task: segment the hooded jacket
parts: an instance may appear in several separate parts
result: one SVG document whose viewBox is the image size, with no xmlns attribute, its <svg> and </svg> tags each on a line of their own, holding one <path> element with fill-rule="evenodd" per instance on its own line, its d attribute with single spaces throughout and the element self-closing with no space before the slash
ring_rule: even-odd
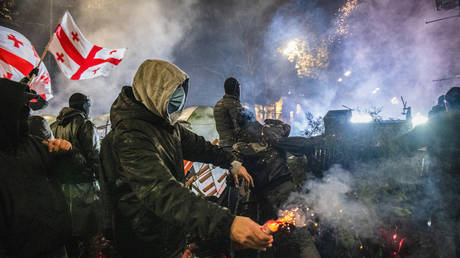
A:
<svg viewBox="0 0 460 258">
<path fill-rule="evenodd" d="M 70 107 L 64 107 L 60 112 L 55 122 L 50 126 L 55 138 L 65 139 L 71 143 L 74 149 L 79 151 L 82 157 L 81 158 L 86 165 L 78 171 L 69 171 L 60 178 L 63 183 L 90 183 L 94 181 L 97 173 L 99 158 L 100 143 L 95 125 L 89 120 L 84 112 Z"/>
<path fill-rule="evenodd" d="M 69 158 L 53 153 L 49 153 L 47 149 L 38 138 L 27 135 L 27 125 L 28 109 L 24 101 L 24 86 L 11 81 L 0 80 L 0 94 L 9 96 L 0 105 L 1 134 L 0 141 L 0 184 L 0 257 L 51 257 L 50 253 L 62 248 L 71 235 L 70 215 L 64 197 L 56 179 L 60 160 L 71 163 Z M 13 139 L 14 146 L 4 142 Z M 23 112 L 25 108 L 27 112 Z"/>
<path fill-rule="evenodd" d="M 241 130 L 240 126 L 240 122 L 243 109 L 240 102 L 239 97 L 239 86 L 233 88 L 233 91 L 227 93 L 216 104 L 214 108 L 214 118 L 216 122 L 216 128 L 219 135 L 219 145 L 225 147 L 230 147 L 238 141 L 238 136 Z"/>
<path fill-rule="evenodd" d="M 147 60 L 140 67 L 134 79 L 133 87 L 124 87 L 112 106 L 110 114 L 113 129 L 103 140 L 101 154 L 103 173 L 115 207 L 115 233 L 120 251 L 130 257 L 169 257 L 185 245 L 185 233 L 213 239 L 228 240 L 230 235 L 230 228 L 234 218 L 227 209 L 218 206 L 195 195 L 182 184 L 184 180 L 183 159 L 209 163 L 228 169 L 235 156 L 211 144 L 172 120 L 167 111 L 168 102 L 176 88 L 182 85 L 188 76 L 177 67 L 165 61 Z"/>
</svg>

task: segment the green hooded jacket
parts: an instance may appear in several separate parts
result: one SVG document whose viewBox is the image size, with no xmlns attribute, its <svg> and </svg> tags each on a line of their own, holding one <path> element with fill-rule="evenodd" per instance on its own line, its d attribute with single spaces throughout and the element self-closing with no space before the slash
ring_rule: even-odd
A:
<svg viewBox="0 0 460 258">
<path fill-rule="evenodd" d="M 203 138 L 186 129 L 171 119 L 167 111 L 168 102 L 176 88 L 187 82 L 188 76 L 173 64 L 158 60 L 147 60 L 141 65 L 134 78 L 133 87 L 124 87 L 112 106 L 110 114 L 112 125 L 112 130 L 102 143 L 101 155 L 103 171 L 107 189 L 114 205 L 115 223 L 114 229 L 119 251 L 128 257 L 169 257 L 177 254 L 185 244 L 186 234 L 212 239 L 230 240 L 230 227 L 235 217 L 226 209 L 195 195 L 183 185 L 184 177 L 183 159 L 217 165 L 224 168 L 229 168 L 235 159 L 234 155 L 216 146 L 212 145 Z"/>
</svg>

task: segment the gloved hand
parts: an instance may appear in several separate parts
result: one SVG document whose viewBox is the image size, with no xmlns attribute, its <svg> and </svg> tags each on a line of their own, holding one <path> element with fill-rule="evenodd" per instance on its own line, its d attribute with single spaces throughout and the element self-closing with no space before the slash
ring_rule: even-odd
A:
<svg viewBox="0 0 460 258">
<path fill-rule="evenodd" d="M 32 69 L 28 75 L 28 78 L 32 78 L 32 74 L 33 75 L 37 76 L 39 71 L 40 70 L 36 67 Z"/>
</svg>

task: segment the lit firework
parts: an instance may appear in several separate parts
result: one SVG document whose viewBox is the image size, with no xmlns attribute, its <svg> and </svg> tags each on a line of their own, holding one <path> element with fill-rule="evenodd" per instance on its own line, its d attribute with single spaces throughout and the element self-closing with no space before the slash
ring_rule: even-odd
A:
<svg viewBox="0 0 460 258">
<path fill-rule="evenodd" d="M 299 215 L 298 213 L 299 209 L 298 207 L 290 210 L 281 211 L 281 217 L 279 217 L 276 221 L 272 220 L 267 221 L 263 226 L 262 228 L 266 233 L 270 233 L 271 234 L 276 232 L 280 228 L 290 230 L 291 225 L 295 226 L 296 224 L 296 219 Z"/>
<path fill-rule="evenodd" d="M 317 46 L 311 46 L 308 41 L 303 41 L 299 39 L 295 39 L 288 42 L 288 43 L 284 49 L 279 49 L 279 52 L 286 56 L 290 62 L 295 63 L 295 67 L 297 71 L 299 77 L 304 77 L 317 78 L 320 69 L 328 67 L 328 47 L 326 43 L 322 42 Z"/>
<path fill-rule="evenodd" d="M 358 6 L 358 0 L 348 0 L 345 5 L 338 9 L 335 25 L 335 29 L 331 35 L 326 39 L 317 41 L 320 43 L 313 44 L 310 42 L 305 40 L 301 40 L 297 38 L 290 41 L 287 44 L 283 49 L 278 49 L 278 51 L 287 57 L 290 62 L 295 63 L 295 68 L 299 77 L 319 78 L 319 70 L 329 67 L 329 56 L 328 52 L 329 44 L 333 43 L 338 39 L 349 34 L 349 24 L 346 23 L 347 19 Z M 345 75 L 346 77 L 350 75 L 352 71 L 347 71 Z"/>
</svg>

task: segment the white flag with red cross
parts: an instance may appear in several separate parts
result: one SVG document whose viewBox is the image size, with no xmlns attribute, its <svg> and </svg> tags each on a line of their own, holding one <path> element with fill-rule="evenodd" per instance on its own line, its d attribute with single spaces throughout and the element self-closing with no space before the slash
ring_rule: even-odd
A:
<svg viewBox="0 0 460 258">
<path fill-rule="evenodd" d="M 18 81 L 29 74 L 32 69 L 40 63 L 40 58 L 36 52 L 34 47 L 29 40 L 20 33 L 11 29 L 1 26 L 0 27 L 0 78 L 7 78 L 14 81 Z M 30 88 L 34 90 L 45 99 L 48 100 L 52 97 L 51 86 L 49 74 L 44 64 L 42 62 L 39 67 L 39 71 L 37 76 L 33 78 L 30 84 Z"/>
<path fill-rule="evenodd" d="M 48 50 L 53 54 L 59 67 L 66 77 L 73 80 L 78 80 L 95 78 L 99 76 L 106 76 L 121 62 L 126 48 L 118 49 L 110 49 L 104 48 L 94 45 L 85 38 L 71 16 L 69 12 L 65 12 L 61 22 L 57 27 L 55 32 L 52 37 Z"/>
</svg>

